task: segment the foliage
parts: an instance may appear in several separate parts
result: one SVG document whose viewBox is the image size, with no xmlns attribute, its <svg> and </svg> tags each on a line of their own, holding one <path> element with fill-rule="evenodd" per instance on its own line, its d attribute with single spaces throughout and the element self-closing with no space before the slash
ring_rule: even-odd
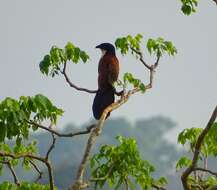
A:
<svg viewBox="0 0 217 190">
<path fill-rule="evenodd" d="M 145 90 L 145 86 L 141 81 L 141 80 L 134 78 L 132 74 L 130 73 L 125 73 L 123 79 L 124 77 L 124 86 L 126 87 L 128 83 L 132 84 L 134 88 L 139 88 L 141 92 L 143 92 L 144 94 Z"/>
<path fill-rule="evenodd" d="M 153 39 L 149 39 L 147 43 L 147 48 L 150 54 L 155 53 L 157 57 L 161 57 L 164 53 L 168 53 L 166 54 L 174 56 L 177 52 L 177 50 L 174 46 L 171 41 L 165 41 L 162 37 L 161 39 L 160 37 L 155 40 Z"/>
<path fill-rule="evenodd" d="M 212 127 L 207 134 L 202 144 L 201 150 L 200 153 L 201 159 L 210 156 L 217 156 L 217 141 L 216 143 L 217 135 L 217 123 L 214 123 Z M 189 144 L 189 151 L 192 152 L 195 150 L 196 140 L 197 142 L 198 137 L 202 131 L 204 129 L 200 128 L 192 128 L 188 129 L 184 129 L 179 135 L 178 138 L 178 142 L 183 145 Z"/>
<path fill-rule="evenodd" d="M 198 5 L 198 0 L 181 0 L 182 5 L 181 9 L 184 14 L 187 15 L 191 15 L 189 14 L 194 13 L 196 12 L 196 8 Z"/>
<path fill-rule="evenodd" d="M 208 132 L 204 139 L 200 148 L 199 156 L 199 160 L 197 160 L 197 167 L 205 169 L 207 169 L 207 167 L 208 157 L 212 156 L 217 157 L 217 140 L 216 142 L 217 136 L 217 123 L 214 123 L 211 128 Z M 188 129 L 184 129 L 179 135 L 178 137 L 178 141 L 182 146 L 186 145 L 187 146 L 190 153 L 194 153 L 197 140 L 199 136 L 203 130 L 202 128 L 192 128 Z M 202 187 L 206 187 L 206 188 L 211 186 L 217 184 L 217 177 L 213 178 L 212 176 L 208 175 L 201 175 L 200 171 L 195 171 L 195 173 L 189 177 L 189 183 L 193 186 L 198 185 L 198 184 Z M 192 162 L 188 157 L 184 156 L 177 161 L 176 168 L 178 170 L 187 167 L 191 166 Z M 195 174 L 196 172 L 197 174 L 196 176 Z"/>
<path fill-rule="evenodd" d="M 0 102 L 0 142 L 4 142 L 5 138 L 12 139 L 12 137 L 17 137 L 18 142 L 19 141 L 23 138 L 27 139 L 29 134 L 29 129 L 32 128 L 33 130 L 37 130 L 37 127 L 33 126 L 27 122 L 31 120 L 37 123 L 40 123 L 46 120 L 49 120 L 52 124 L 56 124 L 58 116 L 60 116 L 63 114 L 63 110 L 58 108 L 52 104 L 52 102 L 46 97 L 40 94 L 37 95 L 33 97 L 29 97 L 21 96 L 18 101 L 12 98 L 7 98 L 4 100 Z"/>
<path fill-rule="evenodd" d="M 132 55 L 136 56 L 136 58 L 138 58 L 143 61 L 144 61 L 142 55 L 142 47 L 143 47 L 142 43 L 143 37 L 141 34 L 137 34 L 135 37 L 128 35 L 125 37 L 120 37 L 116 39 L 115 44 L 116 48 L 119 49 L 122 55 L 126 55 L 130 51 Z M 155 40 L 156 39 L 148 39 L 146 46 L 147 49 L 150 54 L 154 54 L 157 58 L 157 62 L 158 62 L 160 57 L 161 57 L 166 53 L 169 55 L 174 56 L 177 52 L 177 50 L 171 41 L 167 41 L 160 37 Z M 146 89 L 145 90 L 145 85 L 142 83 L 140 79 L 136 79 L 131 73 L 127 72 L 126 74 L 125 72 L 123 79 L 124 83 L 124 87 L 125 89 L 128 83 L 132 85 L 133 85 L 134 88 L 138 88 L 140 91 L 144 93 Z"/>
<path fill-rule="evenodd" d="M 26 169 L 30 169 L 30 162 L 34 165 L 34 160 L 26 154 L 31 156 L 37 154 L 37 144 L 34 140 L 31 142 L 28 141 L 30 130 L 36 131 L 38 128 L 30 122 L 34 122 L 39 124 L 44 121 L 48 121 L 52 124 L 56 124 L 58 116 L 60 116 L 63 114 L 63 110 L 54 106 L 50 100 L 46 97 L 40 94 L 31 97 L 26 97 L 22 96 L 17 100 L 11 98 L 7 98 L 0 102 L 0 173 L 1 175 L 5 165 L 9 165 L 12 167 L 18 166 L 20 164 Z M 28 184 L 24 183 L 17 189 L 38 189 L 45 190 L 49 188 L 35 184 Z M 2 183 L 0 189 L 16 189 L 15 185 L 7 183 Z M 11 140 L 15 140 L 14 145 L 9 147 L 7 139 Z M 5 155 L 11 155 L 9 156 L 3 156 Z"/>
<path fill-rule="evenodd" d="M 80 61 L 81 61 L 84 63 L 86 63 L 89 59 L 89 57 L 87 53 L 74 45 L 73 43 L 69 42 L 68 42 L 65 47 L 64 49 L 58 48 L 60 47 L 54 46 L 52 47 L 49 54 L 45 55 L 43 59 L 40 63 L 40 70 L 43 74 L 47 75 L 51 75 L 53 78 L 56 74 L 58 75 L 60 71 L 61 66 L 65 64 L 67 61 L 71 61 L 76 64 Z"/>
<path fill-rule="evenodd" d="M 141 48 L 141 41 L 143 37 L 141 34 L 138 34 L 134 37 L 133 37 L 130 35 L 129 35 L 125 37 L 121 37 L 116 39 L 115 44 L 116 48 L 120 49 L 122 55 L 123 55 L 127 54 L 131 47 L 137 50 L 140 50 Z"/>
<path fill-rule="evenodd" d="M 103 187 L 107 181 L 110 187 L 115 186 L 115 189 L 119 189 L 120 186 L 127 183 L 131 188 L 135 188 L 134 187 L 132 180 L 137 184 L 143 189 L 149 189 L 155 184 L 161 186 L 167 183 L 166 179 L 163 177 L 158 180 L 154 180 L 154 179 L 151 175 L 154 171 L 154 167 L 147 161 L 141 159 L 137 146 L 136 140 L 132 138 L 125 138 L 121 136 L 118 136 L 117 139 L 119 141 L 119 145 L 116 146 L 112 145 L 104 145 L 100 148 L 99 153 L 94 155 L 91 159 L 91 164 L 92 176 L 95 182 L 95 189 Z"/>
<path fill-rule="evenodd" d="M 142 44 L 141 45 L 143 37 L 141 34 L 137 34 L 134 38 L 130 35 L 123 37 L 118 38 L 115 42 L 117 49 L 121 49 L 120 50 L 123 55 L 127 54 L 131 49 L 131 52 L 134 56 L 136 52 L 137 53 L 136 55 L 138 58 L 138 54 L 141 54 Z M 155 40 L 156 39 L 148 39 L 146 46 L 150 54 L 154 53 L 157 57 L 161 57 L 165 52 L 166 54 L 174 56 L 177 52 L 177 50 L 172 43 L 172 42 L 164 40 L 164 39 L 160 37 Z"/>
<path fill-rule="evenodd" d="M 44 185 L 32 183 L 24 182 L 18 186 L 15 184 L 8 182 L 2 182 L 4 183 L 0 184 L 0 190 L 50 190 L 50 187 L 48 185 Z M 57 190 L 56 187 L 55 190 Z"/>
</svg>

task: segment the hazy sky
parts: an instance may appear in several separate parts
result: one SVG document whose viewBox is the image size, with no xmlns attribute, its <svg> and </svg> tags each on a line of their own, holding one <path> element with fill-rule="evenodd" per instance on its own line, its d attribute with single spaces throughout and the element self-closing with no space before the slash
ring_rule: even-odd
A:
<svg viewBox="0 0 217 190">
<path fill-rule="evenodd" d="M 97 66 L 101 53 L 93 47 L 102 42 L 113 42 L 116 38 L 124 35 L 141 33 L 145 39 L 160 37 L 173 41 L 178 50 L 178 55 L 174 58 L 167 56 L 163 58 L 155 75 L 154 88 L 146 94 L 133 96 L 128 103 L 112 113 L 112 117 L 124 116 L 133 122 L 138 118 L 144 118 L 160 114 L 170 117 L 178 123 L 179 130 L 188 127 L 204 127 L 217 102 L 217 60 L 216 56 L 217 32 L 217 8 L 212 1 L 201 0 L 196 14 L 188 17 L 181 14 L 179 1 L 169 0 L 111 0 L 107 1 L 101 0 L 81 0 L 77 1 L 73 0 L 9 0 L 5 1 L 1 0 L 0 11 L 0 59 L 0 101 L 7 96 L 17 98 L 22 95 L 33 95 L 41 93 L 49 97 L 58 106 L 62 107 L 66 112 L 60 122 L 60 126 L 71 121 L 80 124 L 88 121 L 92 116 L 91 106 L 94 96 L 83 92 L 78 92 L 68 87 L 62 76 L 53 79 L 44 76 L 40 73 L 38 65 L 44 55 L 48 52 L 52 45 L 63 47 L 69 40 L 88 52 L 91 57 L 89 64 L 83 65 L 71 65 L 69 75 L 73 82 L 83 87 L 95 89 L 97 85 Z M 144 78 L 147 82 L 148 76 L 141 64 L 129 56 L 123 57 L 117 53 L 121 66 L 121 77 L 125 71 L 132 72 L 137 78 Z M 146 51 L 145 57 L 149 61 L 151 60 Z"/>
</svg>

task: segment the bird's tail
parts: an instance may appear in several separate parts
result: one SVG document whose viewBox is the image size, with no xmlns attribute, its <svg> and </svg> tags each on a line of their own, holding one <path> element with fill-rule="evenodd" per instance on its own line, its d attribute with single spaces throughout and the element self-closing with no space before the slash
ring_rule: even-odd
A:
<svg viewBox="0 0 217 190">
<path fill-rule="evenodd" d="M 103 89 L 100 89 L 98 90 L 94 99 L 92 107 L 93 114 L 95 118 L 95 119 L 99 120 L 105 108 L 112 104 L 114 102 L 115 98 L 114 93 L 115 95 L 115 90 L 111 85 L 111 87 L 101 90 Z M 109 112 L 106 118 L 111 114 Z"/>
</svg>

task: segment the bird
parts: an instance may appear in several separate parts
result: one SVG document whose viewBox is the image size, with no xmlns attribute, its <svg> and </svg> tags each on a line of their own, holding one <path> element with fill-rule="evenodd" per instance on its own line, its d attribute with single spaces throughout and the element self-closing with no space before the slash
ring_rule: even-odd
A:
<svg viewBox="0 0 217 190">
<path fill-rule="evenodd" d="M 99 120 L 102 114 L 106 107 L 107 107 L 113 103 L 115 99 L 115 93 L 114 82 L 118 80 L 119 70 L 119 62 L 117 57 L 116 56 L 115 47 L 110 43 L 100 43 L 102 44 L 96 46 L 96 48 L 100 49 L 102 53 L 102 56 L 99 62 L 98 67 L 98 89 L 94 98 L 93 104 L 92 107 L 93 115 L 96 120 Z M 105 118 L 109 117 L 110 113 L 109 112 Z"/>
</svg>

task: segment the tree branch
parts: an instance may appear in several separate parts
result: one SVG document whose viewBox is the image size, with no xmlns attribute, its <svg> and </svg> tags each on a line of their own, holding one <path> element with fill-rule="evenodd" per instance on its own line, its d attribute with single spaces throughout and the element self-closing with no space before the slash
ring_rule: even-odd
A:
<svg viewBox="0 0 217 190">
<path fill-rule="evenodd" d="M 13 159 L 18 159 L 27 157 L 28 158 L 34 159 L 42 162 L 46 165 L 48 170 L 49 176 L 50 190 L 54 190 L 54 180 L 52 172 L 52 170 L 50 162 L 46 160 L 46 158 L 39 157 L 31 154 L 20 154 L 16 155 L 11 153 L 8 153 L 0 151 L 0 156 L 5 157 L 9 157 Z"/>
<path fill-rule="evenodd" d="M 105 176 L 104 177 L 94 178 L 90 178 L 91 183 L 92 182 L 99 181 L 107 180 L 106 179 L 111 173 L 114 167 L 114 165 L 112 165 L 109 169 L 109 170 Z"/>
<path fill-rule="evenodd" d="M 49 132 L 58 136 L 59 137 L 71 137 L 79 135 L 86 134 L 90 133 L 91 129 L 89 126 L 86 130 L 73 133 L 61 133 L 57 131 L 56 131 L 51 128 L 46 127 L 40 124 L 36 123 L 32 121 L 27 121 L 28 124 L 29 122 L 29 124 L 37 126 L 37 127 L 45 130 Z"/>
<path fill-rule="evenodd" d="M 158 186 L 154 184 L 152 184 L 152 187 L 158 190 L 166 190 L 166 188 Z"/>
<path fill-rule="evenodd" d="M 212 126 L 216 119 L 217 115 L 217 106 L 216 106 L 209 121 L 207 125 L 201 133 L 198 138 L 196 143 L 193 157 L 191 165 L 184 171 L 181 177 L 182 183 L 185 190 L 190 190 L 190 188 L 187 181 L 188 177 L 194 170 L 196 166 L 198 158 L 200 151 L 201 146 L 206 135 Z"/>
<path fill-rule="evenodd" d="M 15 171 L 13 167 L 9 161 L 0 161 L 0 163 L 5 164 L 6 164 L 11 172 L 12 176 L 13 176 L 14 182 L 17 186 L 20 186 L 20 183 Z"/>
<path fill-rule="evenodd" d="M 34 162 L 30 160 L 30 163 L 38 173 L 38 177 L 36 178 L 35 182 L 38 182 L 42 177 L 43 173 Z"/>
<path fill-rule="evenodd" d="M 46 158 L 47 162 L 48 160 L 49 155 L 54 148 L 55 146 L 56 139 L 53 133 L 51 133 L 52 137 L 52 143 L 49 148 L 46 154 L 45 160 Z"/>
<path fill-rule="evenodd" d="M 130 47 L 131 50 L 139 56 L 139 59 L 142 63 L 147 69 L 151 70 L 151 66 L 150 66 L 144 61 L 142 52 L 138 50 L 134 49 L 136 48 Z"/>
<path fill-rule="evenodd" d="M 217 172 L 214 172 L 210 170 L 204 168 L 196 167 L 192 170 L 197 171 L 202 171 L 210 174 L 215 176 L 216 178 L 217 176 Z"/>
<path fill-rule="evenodd" d="M 125 190 L 129 190 L 129 186 L 128 183 L 127 178 L 124 179 L 125 185 Z"/>
<path fill-rule="evenodd" d="M 71 87 L 79 91 L 83 91 L 89 93 L 95 93 L 98 91 L 96 90 L 90 90 L 85 88 L 81 88 L 72 83 L 66 73 L 66 63 L 65 61 L 63 71 L 60 72 L 64 75 L 66 81 L 70 86 Z"/>
</svg>

